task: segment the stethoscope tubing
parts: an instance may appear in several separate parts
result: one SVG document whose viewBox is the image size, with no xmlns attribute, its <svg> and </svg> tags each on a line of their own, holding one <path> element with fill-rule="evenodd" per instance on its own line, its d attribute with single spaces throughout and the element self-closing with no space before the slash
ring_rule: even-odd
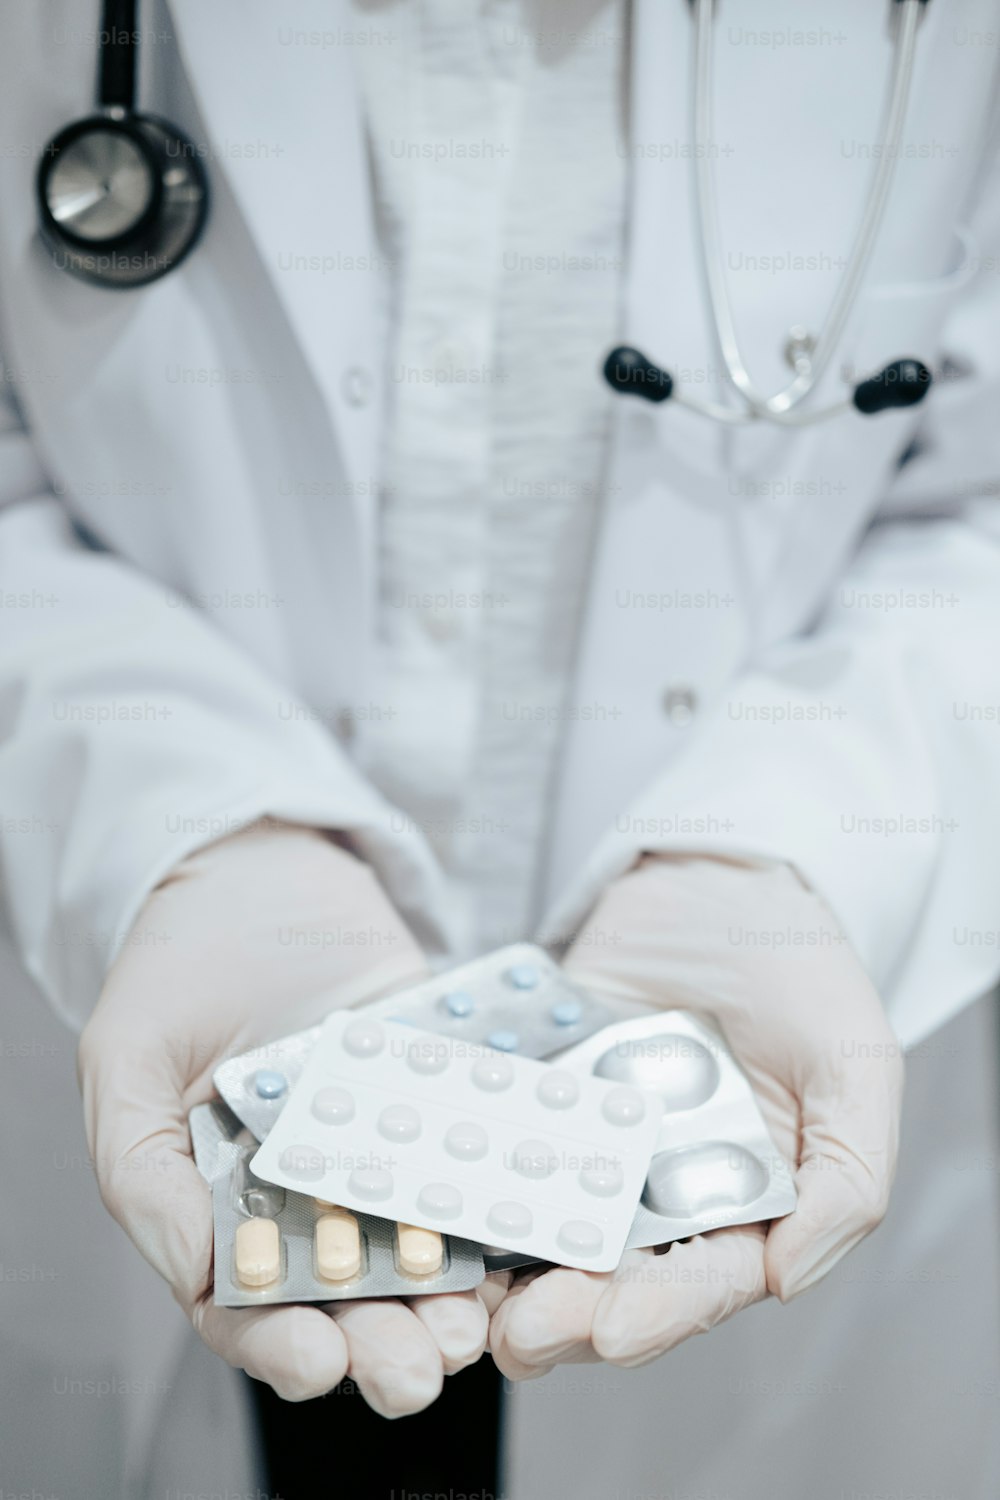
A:
<svg viewBox="0 0 1000 1500">
<path fill-rule="evenodd" d="M 713 115 L 713 65 L 714 0 L 695 0 L 695 77 L 693 95 L 696 203 L 704 273 L 717 339 L 728 383 L 742 399 L 742 408 L 685 399 L 679 391 L 674 398 L 677 404 L 732 426 L 762 419 L 795 427 L 834 416 L 850 408 L 847 400 L 824 410 L 799 413 L 794 409 L 814 390 L 828 366 L 854 308 L 883 223 L 899 153 L 912 84 L 917 31 L 924 0 L 901 0 L 881 139 L 886 145 L 878 158 L 846 270 L 809 357 L 808 366 L 797 371 L 789 385 L 768 397 L 752 381 L 736 332 L 721 246 L 715 178 L 710 146 Z"/>
</svg>

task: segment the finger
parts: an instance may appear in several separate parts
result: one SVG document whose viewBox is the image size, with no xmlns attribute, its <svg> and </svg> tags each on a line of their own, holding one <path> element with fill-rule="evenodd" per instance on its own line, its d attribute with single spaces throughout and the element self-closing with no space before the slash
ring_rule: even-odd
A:
<svg viewBox="0 0 1000 1500">
<path fill-rule="evenodd" d="M 412 1311 L 394 1298 L 328 1304 L 326 1310 L 346 1338 L 349 1355 L 349 1372 L 368 1404 L 380 1415 L 391 1419 L 423 1410 L 437 1398 L 443 1385 L 444 1369 L 441 1353 L 429 1331 Z"/>
<path fill-rule="evenodd" d="M 477 1293 L 484 1304 L 489 1318 L 493 1316 L 507 1295 L 514 1280 L 513 1271 L 500 1271 L 487 1274 L 484 1280 L 477 1288 Z"/>
<path fill-rule="evenodd" d="M 431 1336 L 440 1354 L 445 1375 L 451 1375 L 478 1360 L 484 1350 L 489 1328 L 489 1319 L 486 1307 L 475 1290 L 466 1292 L 419 1297 L 407 1299 L 408 1306 Z"/>
<path fill-rule="evenodd" d="M 628 1251 L 592 1315 L 592 1341 L 600 1358 L 618 1366 L 629 1367 L 653 1360 L 696 1333 L 702 1333 L 766 1295 L 763 1258 L 764 1226 L 750 1226 L 746 1228 L 721 1230 L 674 1245 L 662 1256 L 648 1250 Z"/>
<path fill-rule="evenodd" d="M 292 1306 L 268 1308 L 224 1309 L 201 1298 L 189 1312 L 194 1327 L 209 1347 L 230 1364 L 272 1387 L 282 1399 L 297 1402 L 324 1395 L 343 1379 L 348 1369 L 348 1346 L 341 1330 L 319 1308 Z"/>
<path fill-rule="evenodd" d="M 767 1240 L 765 1259 L 768 1288 L 785 1303 L 818 1281 L 852 1248 L 881 1222 L 887 1207 L 897 1159 L 903 1071 L 900 1049 L 891 1041 L 884 1047 L 871 1047 L 874 1058 L 842 1059 L 812 1071 L 802 1086 L 802 1129 L 800 1163 L 795 1179 L 799 1198 L 794 1213 L 773 1224 Z"/>
<path fill-rule="evenodd" d="M 565 1268 L 558 1268 L 513 1287 L 491 1323 L 490 1344 L 494 1359 L 501 1371 L 511 1379 L 524 1379 L 544 1372 L 555 1364 L 588 1362 L 592 1359 L 591 1328 L 593 1313 L 611 1277 Z"/>
</svg>

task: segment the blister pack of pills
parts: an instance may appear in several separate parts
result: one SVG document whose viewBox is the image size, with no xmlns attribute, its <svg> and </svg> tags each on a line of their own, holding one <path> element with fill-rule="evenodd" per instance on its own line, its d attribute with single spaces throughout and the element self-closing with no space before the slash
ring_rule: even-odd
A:
<svg viewBox="0 0 1000 1500">
<path fill-rule="evenodd" d="M 576 1075 L 635 1087 L 656 1095 L 662 1115 L 657 1142 L 628 1242 L 630 1248 L 665 1243 L 724 1226 L 752 1223 L 781 1217 L 793 1211 L 797 1196 L 788 1166 L 771 1139 L 749 1083 L 718 1031 L 686 1012 L 672 1010 L 618 1022 L 560 1056 L 559 1066 Z"/>
<path fill-rule="evenodd" d="M 353 1209 L 368 1209 L 426 1228 L 449 1228 L 467 1238 L 570 1266 L 606 1271 L 617 1265 L 626 1242 L 660 1128 L 661 1107 L 655 1095 L 596 1076 L 577 1076 L 561 1068 L 374 1016 L 367 1010 L 329 1016 L 281 1113 L 252 1162 L 252 1170 L 265 1181 L 298 1192 L 307 1191 Z"/>
<path fill-rule="evenodd" d="M 214 1071 L 213 1082 L 220 1095 L 237 1117 L 260 1142 L 264 1139 L 277 1119 L 322 1029 L 317 1025 L 265 1044 L 225 1061 Z"/>
<path fill-rule="evenodd" d="M 436 977 L 364 1007 L 366 1013 L 404 1021 L 428 1031 L 530 1058 L 545 1058 L 586 1038 L 615 1019 L 615 1013 L 596 997 L 567 978 L 558 964 L 541 947 L 521 942 L 501 948 Z"/>
<path fill-rule="evenodd" d="M 511 945 L 361 1008 L 365 1013 L 401 1019 L 427 1030 L 531 1057 L 545 1057 L 573 1045 L 607 1025 L 620 1014 L 566 978 L 557 964 L 540 948 L 526 943 Z M 259 1140 L 265 1139 L 299 1076 L 321 1028 L 315 1026 L 268 1043 L 227 1060 L 216 1069 L 213 1082 L 223 1099 Z"/>
<path fill-rule="evenodd" d="M 361 1008 L 367 1013 L 403 1020 L 426 1030 L 530 1057 L 546 1057 L 582 1040 L 614 1020 L 616 1013 L 582 988 L 570 982 L 556 963 L 541 949 L 531 944 L 513 944 L 436 977 Z M 213 1076 L 218 1092 L 260 1141 L 265 1138 L 279 1114 L 319 1034 L 319 1026 L 288 1035 L 223 1062 Z"/>
<path fill-rule="evenodd" d="M 326 1302 L 359 1298 L 424 1295 L 469 1290 L 482 1282 L 485 1272 L 480 1247 L 454 1236 L 361 1213 L 259 1180 L 249 1164 L 258 1144 L 224 1103 L 215 1102 L 192 1109 L 189 1120 L 196 1163 L 212 1187 L 215 1234 L 215 1303 L 231 1307 L 290 1302 Z"/>
</svg>

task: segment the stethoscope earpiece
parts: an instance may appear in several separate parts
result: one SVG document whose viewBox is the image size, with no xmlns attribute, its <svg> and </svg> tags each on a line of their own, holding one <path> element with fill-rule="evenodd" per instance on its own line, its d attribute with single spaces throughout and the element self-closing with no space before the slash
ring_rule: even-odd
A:
<svg viewBox="0 0 1000 1500">
<path fill-rule="evenodd" d="M 669 373 L 657 366 L 638 350 L 629 346 L 618 346 L 609 353 L 603 367 L 604 378 L 613 389 L 622 394 L 631 394 L 656 404 L 669 400 L 673 392 L 673 378 Z"/>
<path fill-rule="evenodd" d="M 933 380 L 932 372 L 919 359 L 907 358 L 892 362 L 876 375 L 859 383 L 854 390 L 851 402 L 862 415 L 872 415 L 885 410 L 906 408 L 919 404 L 929 391 Z"/>
<path fill-rule="evenodd" d="M 932 371 L 917 358 L 906 358 L 892 361 L 876 374 L 862 381 L 854 388 L 850 401 L 811 416 L 793 412 L 773 415 L 772 420 L 787 425 L 803 425 L 846 409 L 850 403 L 862 415 L 868 416 L 892 409 L 903 409 L 919 404 L 926 396 L 933 382 Z M 640 351 L 630 346 L 618 346 L 608 354 L 603 367 L 604 378 L 614 391 L 623 395 L 632 395 L 656 404 L 675 398 L 677 403 L 714 416 L 719 420 L 740 423 L 761 420 L 756 413 L 689 402 L 677 391 L 671 374 L 657 365 Z"/>
<path fill-rule="evenodd" d="M 101 42 L 99 111 L 62 129 L 44 149 L 35 180 L 41 233 L 57 264 L 76 276 L 109 288 L 139 287 L 168 274 L 195 246 L 206 221 L 209 194 L 207 176 L 198 150 L 186 136 L 166 120 L 133 111 L 135 26 L 135 0 L 105 0 Z"/>
</svg>

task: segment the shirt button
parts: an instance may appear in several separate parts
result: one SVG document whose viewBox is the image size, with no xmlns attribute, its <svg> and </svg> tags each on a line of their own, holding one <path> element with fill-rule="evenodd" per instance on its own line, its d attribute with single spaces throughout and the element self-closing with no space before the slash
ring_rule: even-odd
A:
<svg viewBox="0 0 1000 1500">
<path fill-rule="evenodd" d="M 342 394 L 348 404 L 358 408 L 366 406 L 371 402 L 373 391 L 373 380 L 370 372 L 361 366 L 351 366 L 344 371 L 341 383 Z"/>
<path fill-rule="evenodd" d="M 669 722 L 676 727 L 686 727 L 692 720 L 697 707 L 697 696 L 692 687 L 685 685 L 676 685 L 668 688 L 663 695 L 663 710 Z"/>
</svg>

